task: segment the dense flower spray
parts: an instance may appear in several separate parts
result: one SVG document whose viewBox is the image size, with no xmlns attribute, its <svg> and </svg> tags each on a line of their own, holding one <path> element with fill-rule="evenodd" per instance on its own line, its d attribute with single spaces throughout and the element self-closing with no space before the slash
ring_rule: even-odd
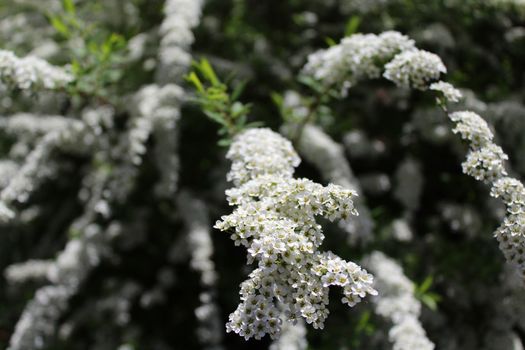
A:
<svg viewBox="0 0 525 350">
<path fill-rule="evenodd" d="M 343 302 L 352 307 L 368 294 L 375 295 L 376 291 L 372 287 L 372 276 L 354 263 L 345 261 L 331 252 L 322 252 L 318 250 L 324 238 L 321 227 L 316 223 L 315 216 L 322 216 L 330 220 L 346 219 L 356 213 L 352 202 L 355 192 L 336 185 L 323 186 L 306 179 L 293 179 L 294 168 L 301 162 L 290 142 L 269 129 L 251 129 L 238 134 L 226 155 L 233 163 L 227 178 L 236 186 L 226 192 L 229 203 L 237 207 L 232 214 L 223 217 L 215 225 L 218 229 L 231 232 L 236 245 L 242 245 L 248 249 L 248 263 L 256 262 L 258 266 L 241 286 L 241 304 L 230 316 L 226 331 L 233 331 L 248 339 L 252 337 L 259 339 L 268 334 L 273 338 L 277 338 L 282 328 L 280 316 L 284 311 L 286 321 L 293 321 L 302 317 L 316 328 L 322 328 L 329 313 L 327 309 L 329 286 L 340 286 L 343 290 Z"/>
</svg>

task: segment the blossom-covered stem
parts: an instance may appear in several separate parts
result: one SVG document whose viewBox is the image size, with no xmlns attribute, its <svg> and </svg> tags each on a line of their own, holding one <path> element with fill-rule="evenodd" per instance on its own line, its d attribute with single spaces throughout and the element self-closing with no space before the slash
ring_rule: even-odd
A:
<svg viewBox="0 0 525 350">
<path fill-rule="evenodd" d="M 221 217 L 214 227 L 232 233 L 231 238 L 239 245 L 246 246 L 248 263 L 256 262 L 258 267 L 250 274 L 250 278 L 241 284 L 241 303 L 235 312 L 230 314 L 227 331 L 233 331 L 248 339 L 254 337 L 258 340 L 268 333 L 274 340 L 281 332 L 281 314 L 284 308 L 286 322 L 291 322 L 302 317 L 316 328 L 323 328 L 328 314 L 327 310 L 329 287 L 334 285 L 342 287 L 344 296 L 341 301 L 353 307 L 368 294 L 375 295 L 376 291 L 371 286 L 373 277 L 353 262 L 347 262 L 331 252 L 320 252 L 319 248 L 324 238 L 321 226 L 316 223 L 315 216 L 322 216 L 330 220 L 348 219 L 350 215 L 356 214 L 352 200 L 356 195 L 354 191 L 331 184 L 326 187 L 306 179 L 293 179 L 294 168 L 301 162 L 290 142 L 269 129 L 249 129 L 237 135 L 227 154 L 227 158 L 232 161 L 232 167 L 227 177 L 236 187 L 226 191 L 228 202 L 236 208 L 232 214 Z"/>
<path fill-rule="evenodd" d="M 159 61 L 155 77 L 157 88 L 161 90 L 164 86 L 178 84 L 191 65 L 191 55 L 189 51 L 194 39 L 192 31 L 199 23 L 204 0 L 166 0 L 163 11 L 165 16 L 160 28 L 161 39 L 158 57 Z M 157 140 L 155 148 L 156 162 L 161 175 L 161 181 L 157 184 L 156 193 L 160 198 L 172 199 L 176 191 L 179 169 L 177 124 L 181 111 L 172 109 L 171 113 L 164 113 L 161 118 L 157 118 L 152 132 Z"/>
<path fill-rule="evenodd" d="M 73 77 L 63 69 L 58 67 L 53 66 L 44 60 L 33 56 L 29 56 L 21 58 L 18 57 L 10 51 L 0 50 L 0 83 L 5 83 L 19 89 L 30 89 L 34 90 L 43 89 L 59 89 L 64 87 L 72 81 Z"/>
<path fill-rule="evenodd" d="M 188 232 L 187 241 L 191 254 L 190 266 L 200 274 L 200 284 L 202 289 L 199 295 L 199 298 L 201 303 L 195 311 L 199 326 L 196 332 L 199 340 L 204 348 L 218 350 L 223 349 L 222 345 L 223 331 L 220 318 L 220 310 L 216 301 L 217 292 L 216 288 L 217 274 L 213 260 L 214 247 L 210 232 L 210 225 L 207 208 L 205 204 L 202 200 L 198 199 L 188 192 L 182 192 L 178 198 L 178 206 Z"/>
<path fill-rule="evenodd" d="M 502 148 L 493 142 L 493 135 L 487 123 L 476 113 L 468 111 L 449 113 L 445 102 L 457 102 L 461 97 L 461 93 L 451 84 L 438 80 L 441 74 L 447 71 L 445 66 L 437 55 L 415 48 L 413 41 L 396 32 L 386 32 L 378 36 L 372 34 L 366 35 L 357 34 L 343 40 L 340 44 L 310 55 L 304 71 L 328 86 L 342 86 L 344 90 L 363 78 L 378 78 L 383 71 L 383 77 L 401 87 L 436 91 L 442 95 L 438 103 L 455 125 L 453 132 L 458 133 L 469 143 L 470 150 L 462 166 L 465 173 L 491 186 L 491 196 L 502 198 L 506 206 L 508 215 L 495 234 L 507 261 L 517 267 L 525 278 L 525 186 L 517 179 L 508 177 L 504 162 L 509 159 Z"/>
<path fill-rule="evenodd" d="M 372 299 L 376 313 L 389 320 L 393 325 L 389 332 L 389 338 L 393 345 L 393 350 L 410 350 L 414 349 L 423 350 L 432 350 L 435 346 L 427 337 L 425 332 L 419 320 L 421 309 L 421 303 L 415 298 L 415 288 L 413 283 L 404 275 L 402 267 L 392 259 L 380 252 L 376 251 L 365 258 L 363 264 L 374 274 L 375 280 L 375 287 L 378 291 L 378 295 Z"/>
<path fill-rule="evenodd" d="M 25 163 L 21 166 L 16 175 L 10 180 L 8 185 L 0 191 L 0 220 L 6 222 L 10 221 L 15 217 L 15 213 L 11 207 L 14 203 L 22 203 L 28 200 L 29 196 L 44 179 L 52 175 L 55 170 L 51 161 L 51 156 L 57 149 L 70 150 L 81 153 L 86 152 L 92 145 L 91 141 L 81 142 L 86 134 L 91 134 L 90 128 L 83 122 L 76 120 L 72 120 L 68 123 L 65 123 L 64 127 L 49 132 L 42 137 L 35 147 L 27 157 Z"/>
</svg>

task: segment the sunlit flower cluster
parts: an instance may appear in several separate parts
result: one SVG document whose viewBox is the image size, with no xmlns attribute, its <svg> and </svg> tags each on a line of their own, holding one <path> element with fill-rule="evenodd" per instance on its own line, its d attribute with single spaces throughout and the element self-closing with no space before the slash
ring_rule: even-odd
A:
<svg viewBox="0 0 525 350">
<path fill-rule="evenodd" d="M 241 286 L 241 304 L 230 316 L 226 331 L 233 331 L 248 339 L 252 337 L 259 339 L 268 333 L 274 339 L 281 331 L 280 307 L 285 309 L 286 321 L 293 321 L 301 317 L 316 328 L 323 328 L 328 313 L 327 309 L 329 286 L 342 286 L 344 296 L 342 301 L 352 307 L 368 294 L 376 294 L 372 286 L 372 276 L 352 262 L 347 262 L 330 252 L 322 252 L 318 250 L 324 238 L 321 227 L 315 220 L 315 216 L 322 216 L 332 221 L 346 218 L 356 213 L 352 202 L 355 192 L 331 184 L 325 187 L 306 179 L 296 179 L 292 177 L 294 168 L 300 162 L 290 142 L 268 129 L 251 129 L 237 136 L 227 155 L 233 162 L 229 177 L 237 186 L 227 191 L 229 204 L 238 206 L 233 213 L 223 217 L 216 224 L 216 228 L 231 232 L 236 245 L 244 245 L 248 251 L 248 263 L 257 262 L 258 267 Z"/>
</svg>

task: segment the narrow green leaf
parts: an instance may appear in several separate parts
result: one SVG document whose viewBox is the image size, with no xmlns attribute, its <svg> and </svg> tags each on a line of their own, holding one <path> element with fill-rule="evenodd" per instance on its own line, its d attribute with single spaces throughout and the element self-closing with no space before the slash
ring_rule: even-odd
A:
<svg viewBox="0 0 525 350">
<path fill-rule="evenodd" d="M 59 33 L 66 37 L 69 37 L 69 29 L 64 23 L 61 19 L 55 16 L 50 16 L 52 17 L 49 17 L 51 24 L 55 29 Z"/>
<path fill-rule="evenodd" d="M 283 105 L 284 99 L 282 95 L 276 92 L 271 92 L 271 98 L 275 105 L 280 109 L 281 109 Z"/>
<path fill-rule="evenodd" d="M 361 18 L 358 16 L 353 15 L 349 20 L 346 25 L 345 32 L 345 36 L 349 36 L 356 33 L 359 26 L 361 22 Z"/>
<path fill-rule="evenodd" d="M 329 37 L 325 37 L 325 41 L 327 45 L 331 47 L 337 45 L 336 41 L 333 39 Z"/>
<path fill-rule="evenodd" d="M 433 311 L 436 311 L 437 309 L 437 301 L 430 296 L 428 295 L 424 295 L 421 299 L 423 303 Z"/>
<path fill-rule="evenodd" d="M 229 139 L 222 139 L 218 141 L 218 145 L 222 147 L 227 147 L 231 145 L 232 141 Z"/>
<path fill-rule="evenodd" d="M 185 77 L 185 78 L 188 82 L 192 83 L 197 90 L 201 93 L 204 93 L 205 91 L 203 86 L 200 80 L 196 74 L 195 72 L 192 72 Z"/>
<path fill-rule="evenodd" d="M 72 15 L 75 15 L 76 11 L 74 2 L 72 1 L 74 0 L 63 0 L 63 5 L 66 12 Z"/>
<path fill-rule="evenodd" d="M 418 290 L 419 293 L 423 294 L 429 290 L 432 285 L 433 281 L 433 277 L 432 276 L 428 276 L 422 283 L 419 287 Z"/>
<path fill-rule="evenodd" d="M 207 59 L 201 59 L 199 67 L 203 75 L 215 86 L 220 85 L 220 82 L 215 73 L 211 65 Z"/>
<path fill-rule="evenodd" d="M 369 311 L 365 311 L 361 316 L 356 327 L 356 332 L 359 333 L 366 329 L 370 319 L 371 315 Z"/>
</svg>

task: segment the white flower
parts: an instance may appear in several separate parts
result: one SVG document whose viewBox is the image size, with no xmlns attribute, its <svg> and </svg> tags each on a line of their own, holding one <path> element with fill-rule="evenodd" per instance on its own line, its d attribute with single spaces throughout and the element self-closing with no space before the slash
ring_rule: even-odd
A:
<svg viewBox="0 0 525 350">
<path fill-rule="evenodd" d="M 507 174 L 505 169 L 504 162 L 508 157 L 499 146 L 493 144 L 489 144 L 477 150 L 473 150 L 467 154 L 467 159 L 462 164 L 463 172 L 473 177 L 478 181 L 482 181 L 489 184 Z"/>
<path fill-rule="evenodd" d="M 462 96 L 461 92 L 452 85 L 450 83 L 442 82 L 444 81 L 440 81 L 430 85 L 430 90 L 432 90 L 437 91 L 442 93 L 447 101 L 452 102 L 459 102 L 459 101 L 462 97 Z"/>
<path fill-rule="evenodd" d="M 453 130 L 454 133 L 459 133 L 462 139 L 467 140 L 473 148 L 479 148 L 492 142 L 493 138 L 493 134 L 485 120 L 475 113 L 468 111 L 462 111 L 449 114 L 449 118 L 457 125 Z"/>
<path fill-rule="evenodd" d="M 416 89 L 425 90 L 432 81 L 439 79 L 440 75 L 448 71 L 438 55 L 422 50 L 415 49 L 413 50 L 405 51 L 395 56 L 392 61 L 385 65 L 385 71 L 383 75 L 386 79 L 390 80 L 400 87 L 411 87 Z"/>
</svg>

